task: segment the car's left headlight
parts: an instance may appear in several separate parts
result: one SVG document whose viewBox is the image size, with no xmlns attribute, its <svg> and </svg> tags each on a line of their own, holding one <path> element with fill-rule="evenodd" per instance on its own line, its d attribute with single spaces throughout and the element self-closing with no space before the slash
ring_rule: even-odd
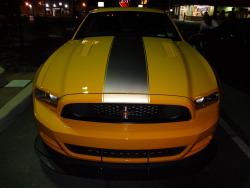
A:
<svg viewBox="0 0 250 188">
<path fill-rule="evenodd" d="M 218 101 L 219 99 L 219 92 L 214 92 L 216 93 L 213 93 L 207 96 L 199 98 L 200 99 L 197 99 L 194 101 L 196 109 L 200 109 L 205 107 L 209 105 Z"/>
<path fill-rule="evenodd" d="M 57 107 L 58 100 L 59 98 L 51 94 L 45 92 L 41 90 L 36 88 L 35 93 L 35 97 L 40 100 L 46 103 L 55 107 Z"/>
</svg>

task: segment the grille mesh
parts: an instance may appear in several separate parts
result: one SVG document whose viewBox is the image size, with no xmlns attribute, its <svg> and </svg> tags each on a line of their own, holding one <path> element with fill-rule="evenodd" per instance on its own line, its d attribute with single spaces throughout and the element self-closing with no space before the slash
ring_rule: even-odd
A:
<svg viewBox="0 0 250 188">
<path fill-rule="evenodd" d="M 71 152 L 81 154 L 94 156 L 98 156 L 116 158 L 146 158 L 159 157 L 174 156 L 179 154 L 186 148 L 184 147 L 179 147 L 163 149 L 143 150 L 116 150 L 108 149 L 94 148 L 79 146 L 69 144 L 65 144 L 65 145 Z"/>
<path fill-rule="evenodd" d="M 121 115 L 125 110 L 124 111 L 125 106 L 127 106 L 127 110 L 129 114 L 128 113 L 129 118 L 133 119 L 138 118 L 143 118 L 148 119 L 153 118 L 157 118 L 157 117 L 159 113 L 159 106 L 155 105 L 122 105 L 98 104 L 94 104 L 93 107 L 94 112 L 99 116 L 103 117 L 116 118 L 120 119 L 122 117 Z"/>
<path fill-rule="evenodd" d="M 171 122 L 186 121 L 192 119 L 188 108 L 182 106 L 172 105 L 164 105 L 142 104 L 124 104 L 102 103 L 75 103 L 73 104 L 69 104 L 65 106 L 62 111 L 61 116 L 64 118 L 79 120 L 88 121 L 115 122 Z"/>
</svg>

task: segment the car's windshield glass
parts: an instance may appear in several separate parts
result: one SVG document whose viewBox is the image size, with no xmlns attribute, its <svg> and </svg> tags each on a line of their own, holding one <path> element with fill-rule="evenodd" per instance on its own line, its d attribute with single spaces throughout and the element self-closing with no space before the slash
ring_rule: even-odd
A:
<svg viewBox="0 0 250 188">
<path fill-rule="evenodd" d="M 111 12 L 91 13 L 86 19 L 76 35 L 75 39 L 81 39 L 85 37 L 98 36 L 110 36 L 125 35 L 142 36 L 157 37 L 166 38 L 170 38 L 174 40 L 181 40 L 179 35 L 171 21 L 167 15 L 158 13 L 143 12 L 125 11 L 115 12 Z"/>
</svg>

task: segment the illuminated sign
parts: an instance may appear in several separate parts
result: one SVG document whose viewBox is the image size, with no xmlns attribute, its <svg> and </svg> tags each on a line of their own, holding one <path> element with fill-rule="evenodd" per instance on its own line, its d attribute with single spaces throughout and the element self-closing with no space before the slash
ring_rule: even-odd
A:
<svg viewBox="0 0 250 188">
<path fill-rule="evenodd" d="M 104 7 L 104 2 L 98 2 L 98 7 Z"/>
<path fill-rule="evenodd" d="M 130 5 L 129 0 L 120 0 L 119 3 L 121 7 L 129 7 Z"/>
</svg>

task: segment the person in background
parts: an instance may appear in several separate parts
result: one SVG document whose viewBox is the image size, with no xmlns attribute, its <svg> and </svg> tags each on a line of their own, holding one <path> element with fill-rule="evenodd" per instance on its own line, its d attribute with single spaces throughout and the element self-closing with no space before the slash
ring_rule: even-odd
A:
<svg viewBox="0 0 250 188">
<path fill-rule="evenodd" d="M 225 10 L 221 10 L 219 17 L 219 20 L 224 21 L 227 19 L 226 15 L 225 14 Z"/>
<path fill-rule="evenodd" d="M 235 8 L 233 7 L 231 12 L 230 13 L 228 17 L 228 20 L 234 20 L 236 17 Z"/>
<path fill-rule="evenodd" d="M 201 21 L 200 30 L 209 29 L 213 29 L 219 25 L 217 23 L 206 11 L 203 17 L 203 20 Z"/>
</svg>

